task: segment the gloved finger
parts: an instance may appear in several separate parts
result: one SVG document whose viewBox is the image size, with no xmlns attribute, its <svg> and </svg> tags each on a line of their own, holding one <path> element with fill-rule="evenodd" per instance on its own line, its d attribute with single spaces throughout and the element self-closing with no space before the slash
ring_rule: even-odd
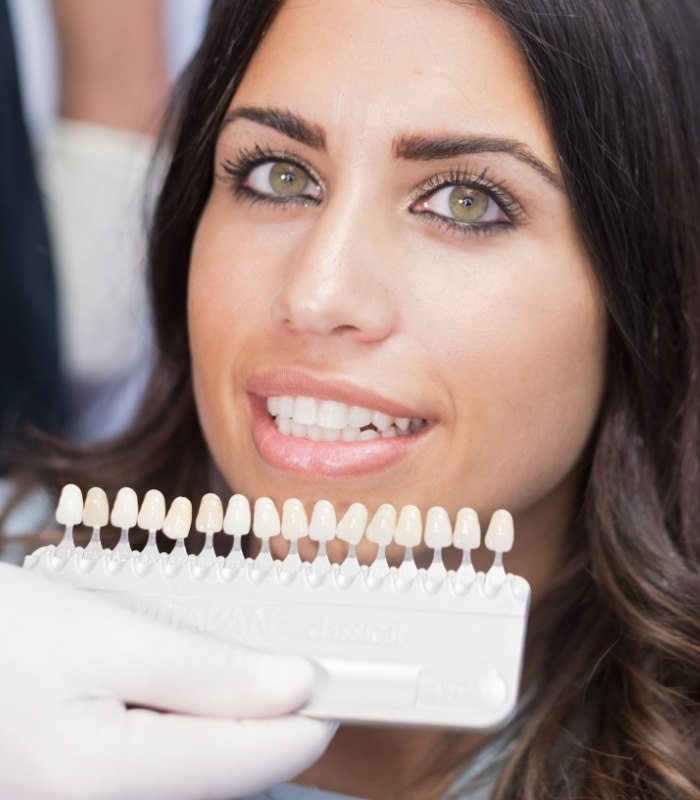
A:
<svg viewBox="0 0 700 800">
<path fill-rule="evenodd" d="M 181 631 L 119 608 L 111 608 L 100 621 L 101 634 L 99 645 L 93 640 L 82 644 L 75 642 L 75 658 L 82 666 L 85 687 L 92 696 L 101 694 L 118 698 L 129 704 L 165 710 L 216 717 L 268 717 L 288 713 L 302 706 L 312 693 L 316 677 L 312 664 L 300 658 L 263 653 L 203 634 Z"/>
<path fill-rule="evenodd" d="M 304 770 L 323 753 L 336 729 L 335 724 L 296 716 L 288 716 L 270 720 L 235 721 L 158 713 L 140 709 L 126 712 L 117 728 L 113 730 L 108 747 L 102 746 L 95 756 L 81 758 L 82 765 L 95 764 L 95 770 L 87 785 L 99 789 L 99 797 L 112 797 L 116 800 L 151 800 L 155 797 L 166 797 L 170 800 L 227 800 L 267 788 L 290 778 Z M 105 782 L 110 791 L 105 794 Z"/>
</svg>

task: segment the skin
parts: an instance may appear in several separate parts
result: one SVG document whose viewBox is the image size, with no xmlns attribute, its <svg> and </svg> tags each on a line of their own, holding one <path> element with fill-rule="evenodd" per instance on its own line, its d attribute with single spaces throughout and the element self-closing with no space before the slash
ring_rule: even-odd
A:
<svg viewBox="0 0 700 800">
<path fill-rule="evenodd" d="M 196 398 L 203 428 L 217 466 L 229 486 L 251 497 L 300 498 L 310 508 L 318 498 L 331 499 L 340 513 L 358 499 L 372 511 L 381 503 L 444 506 L 453 516 L 462 505 L 476 508 L 484 525 L 495 508 L 508 508 L 515 518 L 516 542 L 506 566 L 530 580 L 536 602 L 557 569 L 579 487 L 582 457 L 600 407 L 604 384 L 606 313 L 563 190 L 511 154 L 485 152 L 432 161 L 404 161 L 392 155 L 392 139 L 400 134 L 497 136 L 518 140 L 558 177 L 557 156 L 519 50 L 500 21 L 476 4 L 287 0 L 255 55 L 229 108 L 267 105 L 292 111 L 326 130 L 327 152 L 296 142 L 271 128 L 243 118 L 223 127 L 217 143 L 212 190 L 198 227 L 191 258 L 189 321 Z M 421 445 L 397 464 L 368 475 L 330 479 L 286 474 L 263 461 L 253 445 L 246 382 L 254 370 L 293 365 L 315 376 L 348 379 L 424 412 L 436 423 Z M 439 732 L 342 728 L 327 752 L 299 781 L 369 798 L 382 797 L 435 746 Z M 417 189 L 434 212 L 455 218 L 445 200 L 456 185 L 431 189 L 426 182 L 460 167 L 481 174 L 515 200 L 522 211 L 512 225 L 489 236 L 435 228 L 414 198 Z M 271 206 L 237 199 L 222 162 L 256 146 L 289 151 L 309 167 L 313 177 L 303 193 L 321 200 L 318 205 Z M 274 195 L 264 167 L 256 167 L 243 182 Z M 365 562 L 373 557 L 374 546 L 364 543 L 359 552 Z M 482 547 L 475 562 L 487 568 L 491 556 Z M 437 788 L 422 787 L 420 797 L 437 796 Z M 287 544 L 273 541 L 273 549 L 283 556 Z M 342 544 L 337 542 L 332 556 L 342 558 Z"/>
</svg>

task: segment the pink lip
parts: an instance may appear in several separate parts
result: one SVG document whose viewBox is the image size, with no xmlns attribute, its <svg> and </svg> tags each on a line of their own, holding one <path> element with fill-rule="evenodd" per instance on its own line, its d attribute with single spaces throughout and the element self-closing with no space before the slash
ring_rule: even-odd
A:
<svg viewBox="0 0 700 800">
<path fill-rule="evenodd" d="M 386 439 L 380 438 L 368 441 L 346 442 L 318 442 L 282 434 L 268 414 L 264 398 L 251 394 L 252 424 L 253 440 L 259 455 L 274 467 L 298 473 L 328 477 L 355 476 L 385 468 L 401 459 L 423 440 L 432 426 L 428 425 L 418 433 Z"/>
<path fill-rule="evenodd" d="M 262 397 L 290 395 L 297 396 L 310 396 L 320 400 L 333 400 L 376 410 L 397 418 L 428 418 L 426 414 L 420 410 L 409 408 L 379 394 L 369 388 L 362 387 L 340 379 L 319 379 L 292 368 L 277 368 L 256 373 L 249 379 L 247 388 L 251 392 Z"/>
<path fill-rule="evenodd" d="M 380 438 L 368 441 L 346 442 L 318 442 L 281 434 L 268 412 L 265 398 L 270 396 L 293 395 L 313 396 L 318 399 L 327 399 L 376 409 L 395 417 L 424 418 L 421 413 L 395 403 L 371 391 L 366 391 L 343 381 L 321 381 L 294 370 L 277 370 L 255 374 L 248 385 L 252 416 L 252 437 L 259 455 L 273 467 L 307 475 L 330 477 L 356 476 L 386 468 L 406 456 L 423 441 L 433 426 L 430 422 L 419 433 L 385 439 Z"/>
</svg>

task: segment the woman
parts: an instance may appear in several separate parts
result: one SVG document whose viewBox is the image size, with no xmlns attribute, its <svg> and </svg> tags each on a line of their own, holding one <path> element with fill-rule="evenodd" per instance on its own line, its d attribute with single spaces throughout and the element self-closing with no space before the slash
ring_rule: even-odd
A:
<svg viewBox="0 0 700 800">
<path fill-rule="evenodd" d="M 700 792 L 697 728 L 700 584 L 698 578 L 699 326 L 699 270 L 700 12 L 690 1 L 656 7 L 588 1 L 385 3 L 216 1 L 204 41 L 182 82 L 173 117 L 174 154 L 152 227 L 151 276 L 160 358 L 140 417 L 124 438 L 95 450 L 88 461 L 54 459 L 53 480 L 117 487 L 123 483 L 196 497 L 211 488 L 282 500 L 329 498 L 341 512 L 351 502 L 475 507 L 483 518 L 503 506 L 516 516 L 516 545 L 507 566 L 531 582 L 534 600 L 525 677 L 526 693 L 519 715 L 480 761 L 472 761 L 487 737 L 342 727 L 324 755 L 297 782 L 363 797 L 469 797 L 478 783 L 494 798 L 692 798 Z M 334 400 L 415 420 L 406 437 L 353 442 L 357 425 L 338 442 L 266 410 L 267 398 L 289 395 Z"/>
</svg>

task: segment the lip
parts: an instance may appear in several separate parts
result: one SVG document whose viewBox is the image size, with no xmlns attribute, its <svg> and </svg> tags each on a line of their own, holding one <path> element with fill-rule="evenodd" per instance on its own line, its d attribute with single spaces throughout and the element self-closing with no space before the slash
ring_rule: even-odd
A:
<svg viewBox="0 0 700 800">
<path fill-rule="evenodd" d="M 252 412 L 252 435 L 255 446 L 260 456 L 273 467 L 309 476 L 337 477 L 362 475 L 388 467 L 405 457 L 421 443 L 432 428 L 430 423 L 418 433 L 386 439 L 350 442 L 334 442 L 314 441 L 281 434 L 267 410 L 265 398 L 249 393 Z"/>
<path fill-rule="evenodd" d="M 367 391 L 343 380 L 320 380 L 294 369 L 280 369 L 257 373 L 249 380 L 248 389 L 251 411 L 253 441 L 259 455 L 273 467 L 305 476 L 340 477 L 358 476 L 378 471 L 393 465 L 419 448 L 434 426 L 431 420 L 419 433 L 385 439 L 380 438 L 368 441 L 338 442 L 314 441 L 281 434 L 267 410 L 266 398 L 270 396 L 293 395 L 312 396 L 320 400 L 333 400 L 375 409 L 394 417 L 427 418 L 421 412 L 393 402 L 372 391 Z"/>
<path fill-rule="evenodd" d="M 379 411 L 395 418 L 419 418 L 431 421 L 421 409 L 409 408 L 381 395 L 372 389 L 359 386 L 341 379 L 320 379 L 293 368 L 277 368 L 259 372 L 252 375 L 248 382 L 248 391 L 264 398 L 272 396 L 310 396 L 320 400 L 332 400 Z"/>
</svg>

